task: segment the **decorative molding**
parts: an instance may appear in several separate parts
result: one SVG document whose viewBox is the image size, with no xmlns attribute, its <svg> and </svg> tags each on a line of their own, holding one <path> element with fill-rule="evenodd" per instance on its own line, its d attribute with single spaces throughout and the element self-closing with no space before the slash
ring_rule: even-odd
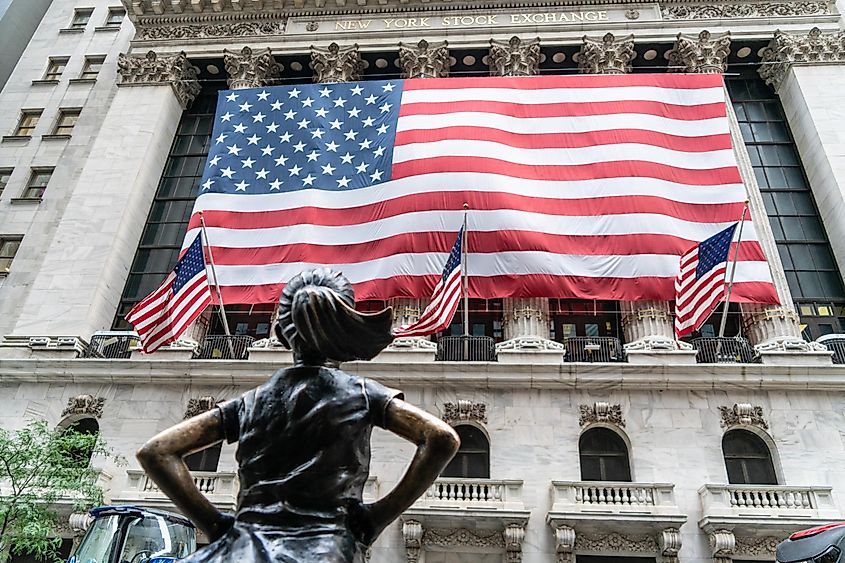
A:
<svg viewBox="0 0 845 563">
<path fill-rule="evenodd" d="M 522 559 L 522 546 L 525 535 L 525 529 L 523 524 L 508 524 L 505 528 L 502 534 L 506 556 L 506 563 L 521 563 Z"/>
<path fill-rule="evenodd" d="M 576 539 L 575 530 L 571 527 L 563 525 L 555 527 L 554 531 L 556 547 L 557 563 L 572 563 L 573 559 L 573 555 Z"/>
<path fill-rule="evenodd" d="M 422 38 L 415 46 L 399 42 L 399 58 L 404 78 L 436 78 L 449 77 L 449 54 L 447 41 L 431 44 Z"/>
<path fill-rule="evenodd" d="M 695 349 L 691 344 L 668 337 L 657 335 L 651 335 L 639 339 L 633 342 L 626 343 L 624 346 L 624 351 L 674 351 L 678 350 L 687 351 L 691 351 Z"/>
<path fill-rule="evenodd" d="M 202 397 L 189 399 L 184 415 L 185 420 L 211 410 L 220 402 L 214 396 L 204 396 Z"/>
<path fill-rule="evenodd" d="M 228 86 L 232 89 L 254 88 L 269 85 L 281 77 L 281 68 L 274 58 L 269 48 L 255 52 L 246 45 L 238 54 L 224 49 L 223 54 L 225 68 L 228 75 Z"/>
<path fill-rule="evenodd" d="M 431 350 L 436 351 L 437 347 L 436 343 L 424 337 L 398 337 L 400 338 L 395 338 L 388 348 L 392 350 Z"/>
<path fill-rule="evenodd" d="M 524 43 L 519 37 L 515 36 L 506 42 L 491 39 L 490 43 L 489 60 L 490 72 L 492 76 L 529 76 L 538 74 L 540 55 L 540 47 L 539 38 Z"/>
<path fill-rule="evenodd" d="M 730 558 L 734 552 L 736 545 L 736 539 L 732 531 L 724 529 L 718 529 L 711 533 L 710 533 L 708 537 L 712 553 L 715 558 Z"/>
<path fill-rule="evenodd" d="M 730 32 L 726 32 L 714 38 L 708 30 L 702 30 L 696 38 L 679 33 L 673 49 L 669 53 L 669 59 L 670 71 L 690 73 L 725 73 L 731 43 Z"/>
<path fill-rule="evenodd" d="M 145 41 L 155 41 L 197 39 L 230 38 L 265 36 L 278 36 L 284 33 L 287 19 L 280 19 L 271 21 L 243 21 L 231 23 L 219 24 L 179 25 L 139 27 L 136 36 L 136 40 Z"/>
<path fill-rule="evenodd" d="M 799 1 L 795 2 L 769 2 L 722 4 L 683 4 L 663 6 L 661 11 L 663 19 L 674 20 L 745 18 L 788 17 L 827 15 L 831 13 L 829 3 L 824 1 Z"/>
<path fill-rule="evenodd" d="M 756 557 L 763 557 L 767 559 L 773 559 L 778 545 L 782 539 L 774 536 L 756 537 L 735 536 L 735 541 L 734 556 L 738 555 Z"/>
<path fill-rule="evenodd" d="M 678 554 L 682 546 L 682 538 L 678 528 L 665 528 L 658 536 L 658 546 L 664 563 L 677 563 L 678 559 Z"/>
<path fill-rule="evenodd" d="M 424 530 L 422 541 L 424 545 L 431 545 L 441 547 L 452 547 L 461 546 L 468 547 L 501 548 L 505 548 L 503 534 L 501 531 L 493 530 L 488 532 L 484 530 L 456 529 L 437 529 L 433 528 Z"/>
<path fill-rule="evenodd" d="M 578 57 L 579 72 L 586 74 L 623 74 L 631 72 L 631 61 L 637 56 L 634 47 L 634 34 L 618 39 L 611 33 L 607 33 L 600 39 L 592 39 L 586 36 L 583 37 L 583 43 Z"/>
<path fill-rule="evenodd" d="M 64 417 L 72 415 L 88 415 L 98 419 L 102 417 L 105 398 L 88 394 L 83 394 L 68 399 L 67 405 L 60 415 Z"/>
<path fill-rule="evenodd" d="M 726 428 L 737 425 L 756 426 L 768 430 L 768 425 L 763 416 L 763 411 L 761 406 L 753 406 L 747 403 L 736 403 L 732 407 L 722 406 L 719 407 L 721 418 L 721 427 Z"/>
<path fill-rule="evenodd" d="M 824 34 L 815 26 L 806 36 L 797 36 L 778 30 L 763 53 L 758 73 L 765 81 L 776 89 L 780 86 L 792 64 L 845 63 L 845 32 L 840 31 Z"/>
<path fill-rule="evenodd" d="M 583 404 L 579 406 L 580 411 L 579 424 L 582 427 L 594 423 L 603 423 L 614 424 L 621 427 L 625 427 L 625 421 L 622 414 L 621 405 L 617 404 L 610 405 L 606 402 L 595 402 L 594 405 L 585 405 Z"/>
<path fill-rule="evenodd" d="M 659 549 L 658 544 L 654 537 L 649 535 L 635 536 L 630 536 L 615 532 L 604 535 L 591 535 L 577 534 L 575 538 L 575 542 L 574 546 L 576 551 L 599 552 L 603 552 L 610 551 L 614 552 L 657 553 Z"/>
<path fill-rule="evenodd" d="M 424 531 L 421 522 L 414 520 L 408 520 L 403 523 L 402 530 L 406 551 L 406 559 L 407 563 L 418 563 L 420 556 Z"/>
<path fill-rule="evenodd" d="M 199 71 L 188 60 L 186 54 L 182 52 L 176 55 L 159 57 L 154 51 L 149 51 L 145 56 L 120 54 L 118 60 L 118 73 L 121 79 L 120 85 L 134 86 L 141 85 L 159 85 L 170 84 L 184 110 L 195 98 L 201 89 L 198 79 Z"/>
<path fill-rule="evenodd" d="M 456 403 L 448 402 L 444 404 L 444 411 L 442 417 L 444 421 L 450 424 L 471 421 L 487 423 L 486 405 L 483 403 L 477 403 L 467 400 L 460 400 Z"/>
<path fill-rule="evenodd" d="M 537 336 L 519 336 L 500 343 L 496 344 L 496 351 L 510 350 L 529 351 L 552 351 L 566 353 L 566 346 L 561 343 Z"/>
<path fill-rule="evenodd" d="M 349 47 L 341 48 L 337 43 L 333 42 L 325 49 L 311 45 L 311 60 L 310 67 L 314 72 L 313 80 L 318 83 L 334 83 L 355 81 L 360 80 L 363 69 L 363 64 L 360 57 L 357 43 Z"/>
</svg>

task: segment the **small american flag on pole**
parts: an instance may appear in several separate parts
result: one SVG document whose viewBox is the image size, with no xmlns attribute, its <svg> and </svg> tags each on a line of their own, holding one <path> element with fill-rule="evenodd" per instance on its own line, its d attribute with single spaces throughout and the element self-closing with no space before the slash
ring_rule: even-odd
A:
<svg viewBox="0 0 845 563">
<path fill-rule="evenodd" d="M 676 283 L 676 306 L 675 331 L 678 339 L 698 329 L 710 315 L 717 305 L 725 297 L 726 289 L 725 283 L 729 251 L 738 224 L 734 224 L 724 230 L 694 246 L 681 257 L 679 274 Z"/>
<path fill-rule="evenodd" d="M 201 234 L 199 233 L 159 288 L 137 304 L 126 316 L 126 320 L 133 324 L 141 339 L 142 350 L 146 353 L 152 353 L 161 347 L 177 340 L 185 330 L 203 311 L 212 301 L 204 257 Z"/>
<path fill-rule="evenodd" d="M 459 304 L 461 296 L 462 256 L 462 246 L 464 233 L 463 228 L 458 234 L 457 239 L 450 253 L 441 277 L 434 290 L 431 302 L 425 309 L 416 323 L 400 327 L 393 335 L 397 337 L 423 336 L 433 334 L 447 328 L 451 323 Z"/>
</svg>

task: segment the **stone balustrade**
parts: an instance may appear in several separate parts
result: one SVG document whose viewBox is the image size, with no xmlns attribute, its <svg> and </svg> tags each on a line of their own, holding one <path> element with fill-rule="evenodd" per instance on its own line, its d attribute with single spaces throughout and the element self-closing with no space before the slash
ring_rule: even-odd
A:
<svg viewBox="0 0 845 563">
<path fill-rule="evenodd" d="M 211 502 L 219 507 L 231 510 L 234 509 L 239 489 L 239 481 L 236 472 L 204 472 L 197 471 L 191 472 L 194 482 L 199 490 L 208 497 Z M 126 484 L 118 496 L 112 500 L 116 503 L 142 503 L 148 506 L 157 506 L 170 507 L 170 502 L 143 470 L 137 469 L 130 469 L 126 471 L 127 479 Z"/>
<path fill-rule="evenodd" d="M 839 514 L 834 505 L 831 487 L 808 487 L 753 485 L 721 485 L 707 484 L 699 490 L 704 518 L 747 517 L 774 516 L 779 517 L 813 518 L 837 518 Z"/>
<path fill-rule="evenodd" d="M 580 481 L 552 481 L 552 512 L 580 512 L 584 513 L 599 511 L 603 513 L 614 512 L 635 512 L 652 514 L 678 512 L 674 496 L 674 485 L 661 483 L 602 482 Z"/>
<path fill-rule="evenodd" d="M 442 478 L 437 480 L 415 504 L 414 508 L 481 509 L 518 510 L 523 509 L 522 496 L 522 480 L 503 480 L 456 478 Z"/>
</svg>

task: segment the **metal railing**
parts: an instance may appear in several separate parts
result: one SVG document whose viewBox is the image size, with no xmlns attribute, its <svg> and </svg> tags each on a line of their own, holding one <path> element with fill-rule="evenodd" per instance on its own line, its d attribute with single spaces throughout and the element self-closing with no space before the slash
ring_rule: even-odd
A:
<svg viewBox="0 0 845 563">
<path fill-rule="evenodd" d="M 696 359 L 697 363 L 754 363 L 756 359 L 754 351 L 746 339 L 742 337 L 737 336 L 735 337 L 701 337 L 692 339 L 691 343 L 697 351 Z"/>
<path fill-rule="evenodd" d="M 439 339 L 437 343 L 437 349 L 435 361 L 473 361 L 492 362 L 497 361 L 494 338 L 483 336 L 446 336 Z"/>
<path fill-rule="evenodd" d="M 832 360 L 834 364 L 845 364 L 845 335 L 832 335 L 834 334 L 821 337 L 817 340 L 818 343 L 824 345 L 829 350 L 833 352 Z"/>
<path fill-rule="evenodd" d="M 82 356 L 88 358 L 128 359 L 131 355 L 132 350 L 136 347 L 139 341 L 138 335 L 134 332 L 112 331 L 96 332 L 91 338 L 89 343 Z"/>
<path fill-rule="evenodd" d="M 230 337 L 223 335 L 211 335 L 206 337 L 200 350 L 195 356 L 196 359 L 225 359 L 246 360 L 248 356 L 248 349 L 255 340 L 253 337 L 244 335 L 234 335 Z"/>
<path fill-rule="evenodd" d="M 620 340 L 615 337 L 584 337 L 578 336 L 576 337 L 564 338 L 563 343 L 566 348 L 566 353 L 564 360 L 568 362 L 600 362 L 604 363 L 615 362 L 625 362 L 624 352 Z"/>
</svg>

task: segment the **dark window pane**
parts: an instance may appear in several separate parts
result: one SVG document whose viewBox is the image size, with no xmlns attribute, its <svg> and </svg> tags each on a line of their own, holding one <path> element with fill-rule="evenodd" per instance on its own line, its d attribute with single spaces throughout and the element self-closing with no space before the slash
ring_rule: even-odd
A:
<svg viewBox="0 0 845 563">
<path fill-rule="evenodd" d="M 816 268 L 822 270 L 828 269 L 835 270 L 836 266 L 833 256 L 827 244 L 815 244 L 806 246 L 809 252 L 813 257 L 813 260 Z"/>
<path fill-rule="evenodd" d="M 790 145 L 778 145 L 778 156 L 781 166 L 798 166 L 799 164 L 798 158 L 794 148 Z"/>
<path fill-rule="evenodd" d="M 766 166 L 775 166 L 779 165 L 777 149 L 779 148 L 775 145 L 760 145 L 756 147 L 760 153 L 761 163 Z"/>
<path fill-rule="evenodd" d="M 627 448 L 621 437 L 615 432 L 606 428 L 595 428 L 585 431 L 579 441 L 579 448 L 581 472 L 581 479 L 585 481 L 631 481 L 630 468 Z"/>
<path fill-rule="evenodd" d="M 781 122 L 775 122 L 773 123 L 769 123 L 769 128 L 770 140 L 774 142 L 790 142 L 789 134 L 785 123 Z"/>
<path fill-rule="evenodd" d="M 769 130 L 769 124 L 765 123 L 753 123 L 752 121 L 751 126 L 752 132 L 754 136 L 754 140 L 761 142 L 769 142 L 773 140 L 771 134 Z"/>
<path fill-rule="evenodd" d="M 824 272 L 818 272 L 822 287 L 822 294 L 827 298 L 840 299 L 845 298 L 845 292 L 843 289 L 842 282 L 838 273 L 839 272 L 822 271 Z"/>
<path fill-rule="evenodd" d="M 805 297 L 805 296 L 801 289 L 798 279 L 797 274 L 794 272 L 787 271 L 785 273 L 787 281 L 790 291 L 794 297 L 798 298 L 801 297 Z"/>
<path fill-rule="evenodd" d="M 802 192 L 792 192 L 792 199 L 797 213 L 801 215 L 809 215 L 816 216 L 816 211 L 811 197 L 808 193 Z"/>
<path fill-rule="evenodd" d="M 763 192 L 762 196 L 765 208 L 768 215 L 777 215 L 777 210 L 774 201 L 774 194 L 770 192 Z M 757 170 L 755 168 L 755 173 Z"/>
<path fill-rule="evenodd" d="M 826 235 L 818 218 L 814 216 L 806 216 L 799 219 L 803 228 L 805 239 L 810 240 L 826 240 Z"/>
<path fill-rule="evenodd" d="M 760 103 L 745 103 L 746 114 L 749 121 L 766 121 L 766 115 L 765 108 L 764 104 Z"/>
<path fill-rule="evenodd" d="M 784 235 L 778 218 L 771 213 L 769 216 L 770 223 L 773 233 L 775 240 L 784 240 Z"/>
<path fill-rule="evenodd" d="M 799 188 L 806 188 L 807 186 L 801 169 L 796 167 L 786 167 L 784 171 L 787 181 L 787 186 L 794 189 Z"/>
<path fill-rule="evenodd" d="M 792 269 L 793 267 L 792 259 L 789 252 L 789 245 L 778 245 L 777 247 L 784 269 Z"/>
<path fill-rule="evenodd" d="M 793 215 L 797 213 L 795 206 L 794 206 L 791 193 L 787 192 L 776 192 L 772 194 L 775 201 L 777 212 L 781 215 Z"/>
<path fill-rule="evenodd" d="M 788 187 L 786 177 L 783 168 L 770 166 L 765 168 L 767 178 L 769 187 L 774 188 L 784 188 Z"/>
<path fill-rule="evenodd" d="M 755 176 L 757 180 L 758 186 L 762 189 L 768 188 L 768 181 L 765 175 L 764 169 L 761 167 L 755 167 L 754 170 Z M 772 207 L 771 213 L 774 213 L 774 207 Z"/>
<path fill-rule="evenodd" d="M 217 472 L 222 446 L 222 442 L 215 445 L 185 457 L 184 460 L 189 470 L 193 471 L 212 472 Z"/>
<path fill-rule="evenodd" d="M 797 273 L 798 279 L 802 289 L 803 296 L 806 297 L 818 298 L 824 295 L 818 273 L 816 272 L 799 271 Z"/>
<path fill-rule="evenodd" d="M 736 429 L 727 432 L 723 438 L 723 451 L 729 484 L 737 484 L 777 485 L 777 481 L 769 449 L 761 438 L 746 430 Z"/>
<path fill-rule="evenodd" d="M 474 426 L 461 425 L 454 427 L 462 442 L 458 452 L 441 474 L 442 477 L 469 478 L 489 478 L 489 443 L 483 432 Z"/>
<path fill-rule="evenodd" d="M 814 270 L 815 265 L 811 254 L 804 245 L 788 245 L 794 269 L 801 270 Z"/>
<path fill-rule="evenodd" d="M 801 225 L 801 219 L 797 217 L 781 217 L 781 224 L 783 228 L 784 234 L 786 240 L 803 240 L 805 237 Z"/>
</svg>

